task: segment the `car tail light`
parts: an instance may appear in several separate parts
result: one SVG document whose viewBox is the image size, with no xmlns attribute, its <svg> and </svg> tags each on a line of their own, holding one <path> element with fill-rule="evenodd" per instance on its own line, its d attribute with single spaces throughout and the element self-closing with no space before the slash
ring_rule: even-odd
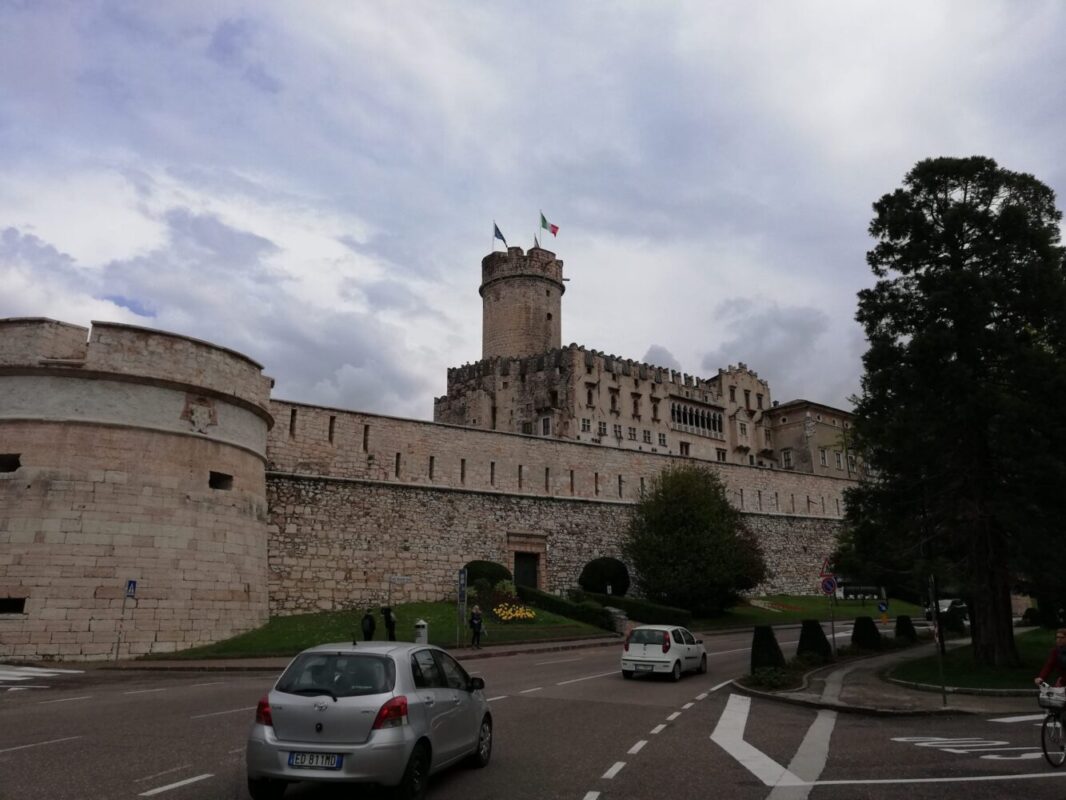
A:
<svg viewBox="0 0 1066 800">
<path fill-rule="evenodd" d="M 390 699 L 380 708 L 372 727 L 374 730 L 400 726 L 408 723 L 408 702 L 406 696 L 400 695 Z"/>
<path fill-rule="evenodd" d="M 625 637 L 623 648 L 625 652 L 629 652 L 629 648 L 631 633 Z"/>
<path fill-rule="evenodd" d="M 662 653 L 666 653 L 670 650 L 671 644 L 670 632 L 663 632 Z"/>
<path fill-rule="evenodd" d="M 258 702 L 255 719 L 257 724 L 273 727 L 272 717 L 272 714 L 267 695 L 264 695 Z"/>
</svg>

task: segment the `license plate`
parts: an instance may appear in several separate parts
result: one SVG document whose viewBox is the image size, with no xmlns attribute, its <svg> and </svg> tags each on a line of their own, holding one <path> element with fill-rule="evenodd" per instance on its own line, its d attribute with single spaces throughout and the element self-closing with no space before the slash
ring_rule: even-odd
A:
<svg viewBox="0 0 1066 800">
<path fill-rule="evenodd" d="M 636 671 L 653 671 L 653 666 L 648 664 L 636 664 Z"/>
<path fill-rule="evenodd" d="M 298 752 L 291 752 L 288 761 L 289 767 L 312 769 L 336 770 L 342 767 L 342 756 L 338 754 L 328 753 Z"/>
</svg>

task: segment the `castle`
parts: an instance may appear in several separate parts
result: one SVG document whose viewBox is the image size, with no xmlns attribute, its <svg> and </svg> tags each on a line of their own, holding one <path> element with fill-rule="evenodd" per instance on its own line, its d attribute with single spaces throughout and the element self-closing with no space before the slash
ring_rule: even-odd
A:
<svg viewBox="0 0 1066 800">
<path fill-rule="evenodd" d="M 741 363 L 705 380 L 561 342 L 562 266 L 551 251 L 536 248 L 492 253 L 482 261 L 483 359 L 448 371 L 447 394 L 435 401 L 433 423 L 275 399 L 260 365 L 237 352 L 188 337 L 127 325 L 94 321 L 91 329 L 43 318 L 0 320 L 0 658 L 94 660 L 174 651 L 232 636 L 263 624 L 270 615 L 346 609 L 381 603 L 455 598 L 457 570 L 474 558 L 502 562 L 521 582 L 556 592 L 572 587 L 589 559 L 616 556 L 631 508 L 655 474 L 683 458 L 714 468 L 763 545 L 773 574 L 760 591 L 812 593 L 843 516 L 842 493 L 863 467 L 848 450 L 849 414 L 809 401 L 772 402 L 768 383 Z"/>
</svg>

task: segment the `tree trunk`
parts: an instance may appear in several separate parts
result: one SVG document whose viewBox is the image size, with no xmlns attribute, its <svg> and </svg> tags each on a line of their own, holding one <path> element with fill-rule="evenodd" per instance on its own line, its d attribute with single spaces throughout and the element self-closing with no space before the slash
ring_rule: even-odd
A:
<svg viewBox="0 0 1066 800">
<path fill-rule="evenodd" d="M 978 530 L 971 540 L 972 574 L 974 588 L 970 610 L 972 643 L 975 663 L 998 667 L 1017 667 L 1020 663 L 1015 645 L 1005 542 L 1003 535 L 988 518 L 979 520 Z"/>
</svg>

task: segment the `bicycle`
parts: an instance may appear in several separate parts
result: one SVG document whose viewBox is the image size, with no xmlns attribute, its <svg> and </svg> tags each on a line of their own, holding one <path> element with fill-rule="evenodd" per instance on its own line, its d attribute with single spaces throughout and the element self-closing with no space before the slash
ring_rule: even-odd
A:
<svg viewBox="0 0 1066 800">
<path fill-rule="evenodd" d="M 1054 687 L 1043 681 L 1039 687 L 1038 705 L 1047 711 L 1041 727 L 1041 743 L 1045 758 L 1050 765 L 1057 768 L 1062 766 L 1066 759 L 1066 730 L 1063 725 L 1063 711 L 1066 704 L 1066 687 Z"/>
</svg>

